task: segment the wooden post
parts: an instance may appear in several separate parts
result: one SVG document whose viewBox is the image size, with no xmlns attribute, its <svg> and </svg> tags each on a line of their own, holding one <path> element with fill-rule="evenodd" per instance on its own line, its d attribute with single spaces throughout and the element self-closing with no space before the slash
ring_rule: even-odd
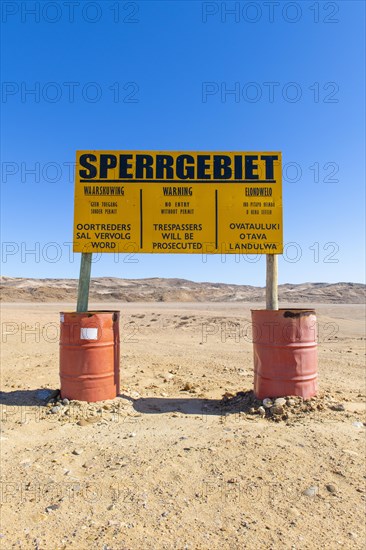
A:
<svg viewBox="0 0 366 550">
<path fill-rule="evenodd" d="M 80 270 L 79 282 L 78 287 L 77 308 L 77 312 L 84 312 L 88 311 L 88 307 L 89 291 L 90 283 L 91 267 L 92 253 L 82 253 L 81 259 Z"/>
<path fill-rule="evenodd" d="M 266 257 L 266 310 L 278 310 L 278 255 L 271 255 L 267 254 Z"/>
</svg>

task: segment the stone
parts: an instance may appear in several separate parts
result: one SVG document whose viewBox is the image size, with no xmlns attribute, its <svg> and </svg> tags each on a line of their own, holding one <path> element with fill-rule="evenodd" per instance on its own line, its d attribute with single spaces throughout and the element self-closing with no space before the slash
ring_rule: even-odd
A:
<svg viewBox="0 0 366 550">
<path fill-rule="evenodd" d="M 297 518 L 301 516 L 301 514 L 299 510 L 295 507 L 293 507 L 288 510 L 289 515 L 291 515 L 295 518 Z"/>
<path fill-rule="evenodd" d="M 89 426 L 90 424 L 89 422 L 84 419 L 80 419 L 77 423 L 77 425 L 82 426 Z"/>
<path fill-rule="evenodd" d="M 274 403 L 275 406 L 284 406 L 286 403 L 286 399 L 282 397 L 278 398 L 277 398 Z"/>
<path fill-rule="evenodd" d="M 334 487 L 336 486 L 332 484 L 328 484 L 327 483 L 326 488 L 330 493 L 335 494 L 337 491 L 336 487 Z"/>
<path fill-rule="evenodd" d="M 245 528 L 249 528 L 249 526 L 248 522 L 244 521 L 242 521 L 241 524 L 241 526 Z"/>
<path fill-rule="evenodd" d="M 51 505 L 45 508 L 45 510 L 48 514 L 50 511 L 54 511 L 60 508 L 60 505 L 58 504 L 55 504 Z"/>
<path fill-rule="evenodd" d="M 354 421 L 352 425 L 357 428 L 362 428 L 364 426 L 362 422 L 358 421 Z"/>
<path fill-rule="evenodd" d="M 270 410 L 273 415 L 277 416 L 281 416 L 284 412 L 284 410 L 282 406 L 280 405 L 273 405 Z"/>
<path fill-rule="evenodd" d="M 271 399 L 267 398 L 266 398 L 264 399 L 263 400 L 263 406 L 266 408 L 271 408 L 273 405 L 273 403 Z"/>
<path fill-rule="evenodd" d="M 332 409 L 332 410 L 341 412 L 344 411 L 345 411 L 345 409 L 344 405 L 340 403 L 337 403 L 329 407 Z"/>
<path fill-rule="evenodd" d="M 65 398 L 62 400 L 62 404 L 65 405 L 69 405 L 70 403 L 69 399 Z"/>
<path fill-rule="evenodd" d="M 74 449 L 72 452 L 72 454 L 77 455 L 81 455 L 83 453 L 83 449 Z"/>
<path fill-rule="evenodd" d="M 262 415 L 260 416 L 265 416 L 266 412 L 264 407 L 262 406 L 260 406 L 257 410 L 258 414 Z"/>
<path fill-rule="evenodd" d="M 61 407 L 57 405 L 53 407 L 50 410 L 51 413 L 53 414 L 57 414 L 59 411 L 60 413 Z"/>
<path fill-rule="evenodd" d="M 303 491 L 303 495 L 310 497 L 315 497 L 318 493 L 318 486 L 309 486 L 308 488 Z"/>
</svg>

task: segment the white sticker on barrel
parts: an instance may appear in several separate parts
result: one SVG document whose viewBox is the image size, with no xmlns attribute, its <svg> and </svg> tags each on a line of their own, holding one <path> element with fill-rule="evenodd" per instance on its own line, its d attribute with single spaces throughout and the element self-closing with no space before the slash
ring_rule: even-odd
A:
<svg viewBox="0 0 366 550">
<path fill-rule="evenodd" d="M 97 340 L 98 338 L 98 329 L 96 328 L 81 328 L 80 331 L 80 339 L 83 340 Z"/>
<path fill-rule="evenodd" d="M 64 321 L 64 314 L 60 314 L 60 322 L 63 323 Z"/>
</svg>

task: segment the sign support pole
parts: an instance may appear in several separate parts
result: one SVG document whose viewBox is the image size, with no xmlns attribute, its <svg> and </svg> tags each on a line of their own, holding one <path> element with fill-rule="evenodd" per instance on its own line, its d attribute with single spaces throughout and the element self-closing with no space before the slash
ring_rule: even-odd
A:
<svg viewBox="0 0 366 550">
<path fill-rule="evenodd" d="M 266 310 L 278 310 L 278 256 L 274 254 L 268 255 L 267 253 L 266 258 Z"/>
<path fill-rule="evenodd" d="M 79 281 L 78 287 L 77 308 L 77 312 L 84 312 L 88 311 L 88 307 L 89 291 L 90 283 L 91 267 L 92 253 L 82 253 L 81 259 Z"/>
</svg>

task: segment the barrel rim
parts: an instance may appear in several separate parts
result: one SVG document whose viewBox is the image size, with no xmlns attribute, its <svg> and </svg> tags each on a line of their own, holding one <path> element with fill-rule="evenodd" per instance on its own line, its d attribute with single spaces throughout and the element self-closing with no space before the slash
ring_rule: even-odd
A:
<svg viewBox="0 0 366 550">
<path fill-rule="evenodd" d="M 303 312 L 310 312 L 315 314 L 316 312 L 317 311 L 313 308 L 295 308 L 290 307 L 286 308 L 280 308 L 276 310 L 262 309 L 252 309 L 249 311 L 254 312 L 265 312 L 269 313 L 269 312 L 273 313 L 286 311 Z"/>
<path fill-rule="evenodd" d="M 65 315 L 65 314 L 69 315 L 71 314 L 76 315 L 95 314 L 105 314 L 112 313 L 112 314 L 121 312 L 121 310 L 89 310 L 87 311 L 80 312 L 70 311 L 62 311 L 58 313 L 62 314 Z"/>
</svg>

